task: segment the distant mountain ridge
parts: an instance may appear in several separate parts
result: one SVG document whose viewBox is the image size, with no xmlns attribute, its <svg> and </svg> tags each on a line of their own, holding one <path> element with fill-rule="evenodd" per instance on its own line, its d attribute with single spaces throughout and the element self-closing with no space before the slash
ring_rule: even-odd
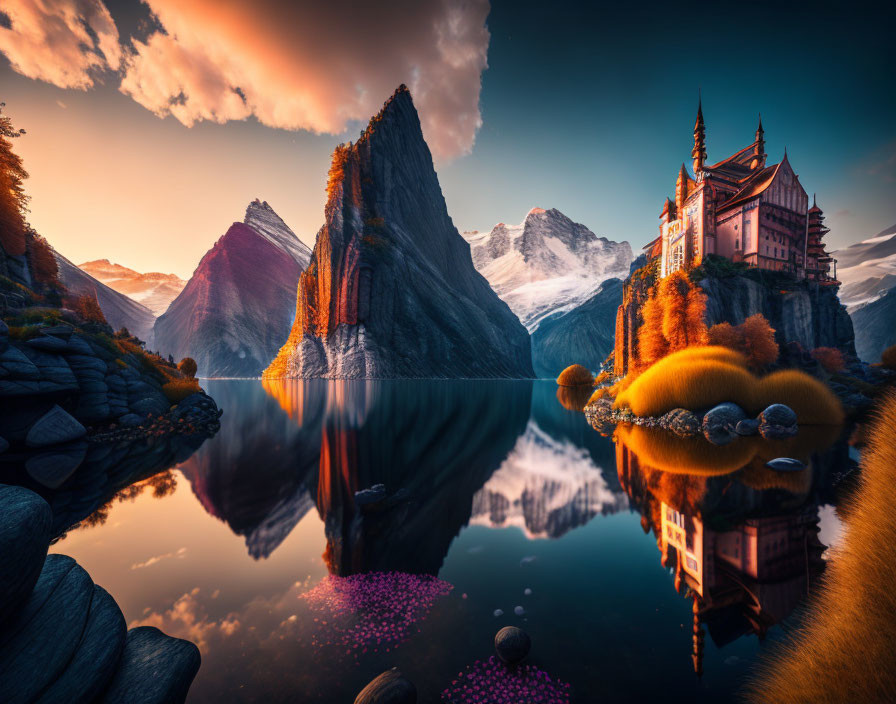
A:
<svg viewBox="0 0 896 704">
<path fill-rule="evenodd" d="M 258 377 L 287 338 L 294 311 L 296 283 L 310 256 L 310 252 L 265 201 L 254 200 L 247 208 L 244 222 L 234 223 L 201 260 L 190 280 L 165 313 L 155 323 L 155 343 L 161 351 L 178 359 L 188 355 L 197 361 L 199 375 L 215 377 Z"/>
<path fill-rule="evenodd" d="M 148 308 L 157 316 L 162 314 L 185 286 L 187 282 L 175 275 L 156 272 L 141 273 L 106 259 L 100 259 L 81 263 L 78 267 L 94 278 L 122 294 L 127 296 Z"/>
<path fill-rule="evenodd" d="M 149 308 L 106 285 L 83 270 L 54 250 L 60 281 L 70 294 L 78 296 L 87 295 L 95 296 L 100 307 L 107 321 L 113 329 L 126 328 L 133 334 L 147 343 L 147 347 L 151 349 L 155 316 Z"/>
<path fill-rule="evenodd" d="M 629 242 L 615 242 L 595 234 L 585 226 L 573 221 L 557 209 L 532 208 L 519 225 L 498 224 L 490 232 L 465 232 L 464 236 L 470 245 L 474 265 L 532 334 L 547 316 L 572 309 L 590 298 L 606 279 L 627 277 L 633 256 Z"/>
<path fill-rule="evenodd" d="M 837 260 L 837 277 L 843 284 L 840 290 L 840 299 L 852 313 L 856 308 L 877 299 L 896 284 L 896 224 L 872 237 L 832 253 Z"/>
</svg>

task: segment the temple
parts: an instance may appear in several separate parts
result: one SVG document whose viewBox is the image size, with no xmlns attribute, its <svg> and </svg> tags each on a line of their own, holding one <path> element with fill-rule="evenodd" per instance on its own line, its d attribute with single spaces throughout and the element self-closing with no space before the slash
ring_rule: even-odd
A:
<svg viewBox="0 0 896 704">
<path fill-rule="evenodd" d="M 648 257 L 660 260 L 660 276 L 664 277 L 677 270 L 698 266 L 706 255 L 714 254 L 767 270 L 789 272 L 798 278 L 812 280 L 821 285 L 840 285 L 836 278 L 836 262 L 825 250 L 823 239 L 828 230 L 824 225 L 822 210 L 814 203 L 809 209 L 807 196 L 785 153 L 780 163 L 768 165 L 761 117 L 752 143 L 717 164 L 706 165 L 705 128 L 702 105 L 698 104 L 692 155 L 693 178 L 682 163 L 676 182 L 674 200 L 667 198 L 660 214 L 660 236 L 647 245 Z"/>
</svg>

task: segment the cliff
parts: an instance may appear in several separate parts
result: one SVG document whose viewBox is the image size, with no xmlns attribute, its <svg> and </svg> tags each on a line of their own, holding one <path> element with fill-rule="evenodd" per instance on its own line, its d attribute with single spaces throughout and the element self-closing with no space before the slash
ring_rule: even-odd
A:
<svg viewBox="0 0 896 704">
<path fill-rule="evenodd" d="M 752 314 L 762 314 L 775 330 L 776 340 L 783 349 L 789 342 L 796 342 L 808 351 L 818 347 L 835 347 L 851 357 L 856 355 L 855 340 L 852 322 L 835 289 L 792 278 L 787 275 L 729 266 L 718 258 L 713 258 L 691 273 L 707 296 L 706 321 L 709 326 L 723 322 L 739 324 Z M 637 332 L 642 322 L 640 312 L 650 287 L 655 281 L 655 267 L 648 266 L 634 272 L 624 284 L 623 301 L 617 313 L 615 352 L 615 374 L 627 374 L 632 356 L 636 354 Z"/>
<path fill-rule="evenodd" d="M 879 362 L 883 351 L 892 345 L 896 344 L 896 286 L 877 299 L 858 308 L 851 315 L 856 330 L 855 341 L 857 353 L 860 358 L 869 364 Z"/>
<path fill-rule="evenodd" d="M 318 234 L 310 263 L 299 279 L 295 320 L 288 340 L 264 375 L 269 378 L 532 377 L 528 333 L 473 266 L 469 248 L 450 218 L 409 91 L 402 85 L 374 118 L 356 143 L 337 147 L 330 170 L 324 224 Z"/>
<path fill-rule="evenodd" d="M 199 375 L 207 377 L 258 377 L 286 339 L 294 312 L 296 282 L 311 253 L 267 204 L 256 200 L 247 207 L 245 222 L 233 224 L 202 259 L 190 280 L 165 313 L 155 323 L 155 346 L 178 359 L 189 355 L 197 361 Z"/>
</svg>

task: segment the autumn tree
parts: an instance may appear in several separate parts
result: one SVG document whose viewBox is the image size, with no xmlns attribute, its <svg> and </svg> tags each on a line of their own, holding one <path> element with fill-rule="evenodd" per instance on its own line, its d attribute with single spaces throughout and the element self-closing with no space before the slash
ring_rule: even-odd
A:
<svg viewBox="0 0 896 704">
<path fill-rule="evenodd" d="M 106 319 L 98 302 L 95 293 L 86 293 L 76 298 L 71 308 L 86 322 L 107 323 Z"/>
<path fill-rule="evenodd" d="M 638 332 L 638 363 L 641 368 L 649 366 L 671 353 L 688 347 L 708 344 L 708 333 L 704 318 L 706 307 L 706 296 L 698 286 L 691 282 L 684 271 L 676 271 L 658 282 L 650 291 L 641 311 L 643 322 Z"/>
<path fill-rule="evenodd" d="M 824 370 L 832 374 L 842 371 L 845 367 L 845 361 L 843 353 L 838 349 L 830 347 L 817 347 L 811 353 L 812 357 L 817 360 Z"/>
<path fill-rule="evenodd" d="M 775 340 L 775 331 L 763 315 L 758 313 L 748 317 L 741 325 L 733 326 L 726 322 L 715 325 L 709 328 L 707 339 L 709 344 L 727 347 L 742 353 L 746 356 L 751 367 L 759 369 L 769 366 L 777 360 L 779 355 L 779 347 Z"/>
<path fill-rule="evenodd" d="M 23 182 L 28 176 L 21 159 L 12 149 L 12 140 L 25 133 L 24 130 L 15 130 L 9 117 L 1 114 L 5 103 L 0 103 L 0 245 L 6 254 L 20 256 L 25 254 L 25 237 L 26 229 L 25 216 L 28 199 L 24 191 Z"/>
<path fill-rule="evenodd" d="M 654 294 L 656 290 L 652 288 L 642 308 L 641 312 L 643 321 L 638 333 L 638 367 L 647 367 L 669 354 L 669 344 L 663 333 L 663 307 L 658 299 Z"/>
<path fill-rule="evenodd" d="M 184 357 L 178 365 L 179 371 L 188 377 L 195 377 L 198 367 L 194 359 L 190 357 Z"/>
</svg>

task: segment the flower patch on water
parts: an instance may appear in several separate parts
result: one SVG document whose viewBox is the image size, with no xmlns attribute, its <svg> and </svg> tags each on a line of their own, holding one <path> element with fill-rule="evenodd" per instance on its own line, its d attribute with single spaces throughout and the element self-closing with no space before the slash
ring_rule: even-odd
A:
<svg viewBox="0 0 896 704">
<path fill-rule="evenodd" d="M 522 665 L 513 670 L 492 655 L 487 661 L 477 661 L 456 676 L 449 687 L 442 692 L 442 702 L 449 704 L 517 704 L 522 701 L 531 704 L 568 704 L 570 700 L 570 685 L 559 680 L 554 680 L 545 672 L 532 665 Z"/>
<path fill-rule="evenodd" d="M 419 631 L 418 623 L 428 614 L 436 600 L 450 593 L 453 585 L 430 575 L 417 575 L 398 572 L 372 572 L 344 577 L 329 575 L 313 588 L 300 596 L 318 616 L 314 619 L 322 628 L 314 640 L 316 645 L 344 647 L 347 653 L 358 656 L 369 651 L 389 650 L 409 637 L 410 633 Z"/>
</svg>

